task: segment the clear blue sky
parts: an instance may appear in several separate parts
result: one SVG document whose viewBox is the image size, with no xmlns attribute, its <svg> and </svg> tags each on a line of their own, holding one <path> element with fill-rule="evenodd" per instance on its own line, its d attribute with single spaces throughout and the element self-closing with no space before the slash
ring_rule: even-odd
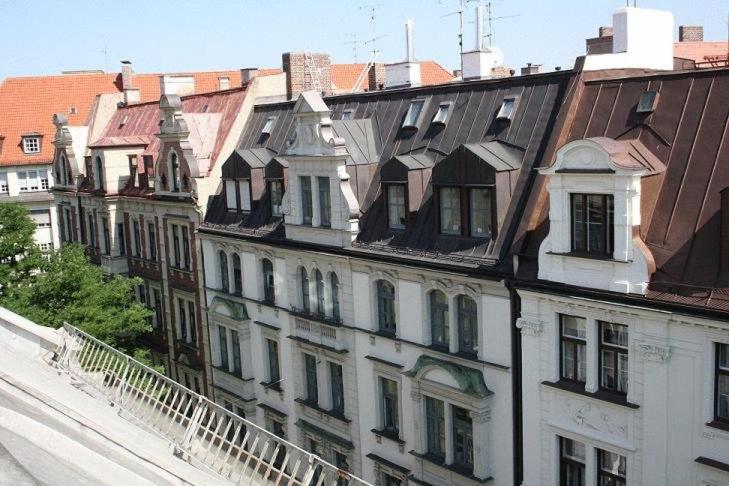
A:
<svg viewBox="0 0 729 486">
<path fill-rule="evenodd" d="M 330 53 L 334 62 L 353 62 L 354 56 L 352 42 L 355 33 L 360 41 L 371 36 L 369 13 L 362 5 L 383 4 L 376 11 L 376 34 L 386 36 L 378 42 L 380 59 L 390 63 L 404 57 L 404 20 L 415 19 L 415 54 L 418 59 L 436 59 L 449 69 L 458 68 L 457 16 L 443 16 L 458 9 L 459 0 L 227 0 L 223 1 L 181 0 L 0 0 L 0 77 L 59 73 L 63 70 L 84 69 L 119 70 L 119 60 L 132 59 L 136 72 L 151 72 L 226 69 L 257 66 L 280 67 L 282 52 L 303 49 Z M 618 0 L 494 0 L 494 16 L 520 15 L 495 21 L 495 44 L 504 50 L 508 65 L 517 68 L 527 62 L 542 63 L 548 68 L 571 66 L 576 56 L 584 53 L 584 38 L 596 36 L 598 25 L 610 25 L 612 10 L 626 3 Z M 638 6 L 672 10 L 676 23 L 704 25 L 706 40 L 726 40 L 729 3 L 724 0 L 638 0 Z M 474 45 L 473 2 L 469 4 L 465 27 L 466 48 Z M 366 47 L 359 46 L 359 60 L 367 59 Z"/>
</svg>

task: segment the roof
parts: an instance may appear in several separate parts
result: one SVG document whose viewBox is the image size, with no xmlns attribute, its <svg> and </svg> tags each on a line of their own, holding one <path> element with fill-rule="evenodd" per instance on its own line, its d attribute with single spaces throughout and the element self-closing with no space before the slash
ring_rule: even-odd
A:
<svg viewBox="0 0 729 486">
<path fill-rule="evenodd" d="M 564 144 L 578 139 L 608 137 L 628 146 L 636 157 L 652 153 L 652 160 L 633 160 L 630 164 L 665 165 L 665 171 L 650 171 L 643 179 L 641 194 L 641 222 L 639 235 L 655 260 L 656 270 L 649 283 L 648 299 L 729 311 L 729 269 L 720 266 L 721 216 L 721 191 L 729 186 L 729 166 L 725 163 L 729 154 L 729 69 L 712 69 L 647 75 L 585 82 L 581 93 L 575 101 L 574 116 L 563 135 Z M 539 175 L 527 211 L 536 215 L 528 222 L 529 230 L 522 241 L 519 279 L 536 279 L 536 258 L 539 246 L 549 229 L 545 177 Z M 658 102 L 652 114 L 639 114 L 634 111 L 640 97 L 647 90 L 659 91 Z"/>
<path fill-rule="evenodd" d="M 331 64 L 331 76 L 333 88 L 340 91 L 352 91 L 357 80 L 367 66 L 367 63 L 350 63 L 348 64 Z M 421 71 L 421 85 L 433 85 L 451 82 L 456 77 L 436 61 L 420 61 Z M 366 78 L 363 82 L 363 87 L 367 85 Z"/>
<path fill-rule="evenodd" d="M 87 125 L 97 95 L 107 93 L 122 93 L 121 75 L 117 73 L 94 73 L 62 74 L 61 75 L 7 78 L 0 85 L 0 137 L 5 137 L 0 144 L 0 166 L 15 165 L 48 164 L 52 162 L 54 149 L 52 141 L 56 131 L 51 118 L 56 113 L 66 113 L 69 126 Z M 241 70 L 194 72 L 196 93 L 217 91 L 219 77 L 230 77 L 230 87 L 241 86 Z M 140 89 L 140 102 L 157 101 L 160 97 L 160 74 L 133 74 L 133 87 Z M 21 144 L 21 136 L 29 133 L 37 133 L 42 137 L 40 154 L 24 155 Z M 258 75 L 264 75 L 280 73 L 279 69 L 260 69 Z"/>
<path fill-rule="evenodd" d="M 674 43 L 674 57 L 689 59 L 698 63 L 702 63 L 720 58 L 725 60 L 729 51 L 729 42 L 725 41 L 696 41 L 692 42 L 678 42 Z"/>
</svg>

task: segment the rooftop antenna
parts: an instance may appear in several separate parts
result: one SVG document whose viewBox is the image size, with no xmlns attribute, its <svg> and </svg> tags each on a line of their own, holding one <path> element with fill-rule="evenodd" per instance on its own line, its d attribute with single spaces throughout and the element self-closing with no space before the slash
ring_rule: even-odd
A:
<svg viewBox="0 0 729 486">
<path fill-rule="evenodd" d="M 104 70 L 107 71 L 108 71 L 108 51 L 107 44 L 105 41 L 103 49 L 100 52 L 104 54 Z"/>
<path fill-rule="evenodd" d="M 363 44 L 363 42 L 357 40 L 357 33 L 348 33 L 347 35 L 352 37 L 352 41 L 347 41 L 346 44 L 352 45 L 354 62 L 356 65 L 358 62 L 358 48 L 360 44 Z"/>
<path fill-rule="evenodd" d="M 493 21 L 498 20 L 517 17 L 521 17 L 521 14 L 516 14 L 501 16 L 493 17 L 493 3 L 489 1 L 485 5 L 486 10 L 488 17 L 487 16 L 488 28 L 488 33 L 484 36 L 488 38 L 488 46 L 492 48 L 492 44 L 495 34 L 493 28 Z"/>
<path fill-rule="evenodd" d="M 463 37 L 464 33 L 464 16 L 465 8 L 468 4 L 478 0 L 459 0 L 459 9 L 453 12 L 448 13 L 440 17 L 442 18 L 449 17 L 454 15 L 458 15 L 459 19 L 459 32 L 458 36 L 459 42 L 459 53 L 463 55 L 464 49 Z M 463 65 L 462 56 L 461 56 L 460 64 L 461 72 L 463 72 Z"/>
<path fill-rule="evenodd" d="M 371 32 L 371 36 L 369 40 L 364 43 L 372 43 L 372 63 L 374 61 L 378 52 L 380 52 L 376 48 L 376 41 L 381 37 L 377 37 L 376 32 L 376 10 L 380 7 L 384 6 L 384 4 L 371 4 L 367 5 L 363 5 L 359 7 L 359 10 L 369 10 L 370 14 Z"/>
</svg>

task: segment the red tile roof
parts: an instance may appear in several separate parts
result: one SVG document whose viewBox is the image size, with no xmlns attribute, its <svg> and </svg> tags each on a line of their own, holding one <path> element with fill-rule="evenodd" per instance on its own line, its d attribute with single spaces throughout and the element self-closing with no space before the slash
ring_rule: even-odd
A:
<svg viewBox="0 0 729 486">
<path fill-rule="evenodd" d="M 729 50 L 729 44 L 725 41 L 704 41 L 700 42 L 680 42 L 674 43 L 674 57 L 676 57 L 693 60 L 698 63 L 709 61 L 713 58 L 720 57 L 725 60 Z"/>
<path fill-rule="evenodd" d="M 352 90 L 356 81 L 359 76 L 366 67 L 366 63 L 352 63 L 350 64 L 331 64 L 331 71 L 332 83 L 339 90 Z M 421 61 L 421 81 L 422 85 L 433 85 L 446 83 L 451 81 L 455 78 L 451 73 L 438 63 L 434 61 Z M 365 79 L 362 84 L 366 86 L 367 80 Z"/>
</svg>

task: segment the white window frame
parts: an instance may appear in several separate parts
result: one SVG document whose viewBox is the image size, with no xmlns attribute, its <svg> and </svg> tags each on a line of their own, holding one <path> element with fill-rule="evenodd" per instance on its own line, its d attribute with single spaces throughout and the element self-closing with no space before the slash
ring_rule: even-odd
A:
<svg viewBox="0 0 729 486">
<path fill-rule="evenodd" d="M 39 136 L 27 136 L 22 138 L 23 146 L 23 150 L 24 154 L 32 155 L 33 154 L 37 154 L 41 152 L 41 141 Z"/>
</svg>

